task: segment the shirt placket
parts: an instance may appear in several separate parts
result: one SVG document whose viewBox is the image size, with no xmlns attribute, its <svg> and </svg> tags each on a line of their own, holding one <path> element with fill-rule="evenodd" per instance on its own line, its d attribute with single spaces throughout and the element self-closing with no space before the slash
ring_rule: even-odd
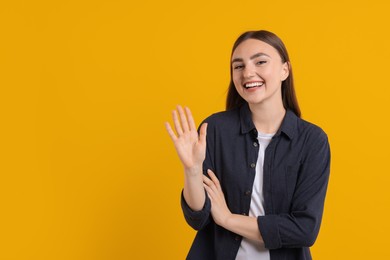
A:
<svg viewBox="0 0 390 260">
<path fill-rule="evenodd" d="M 274 213 L 273 212 L 272 199 L 272 187 L 271 178 L 273 155 L 275 147 L 276 140 L 277 136 L 274 136 L 266 149 L 264 154 L 263 175 L 263 187 L 264 203 L 264 207 L 265 215 Z"/>
</svg>

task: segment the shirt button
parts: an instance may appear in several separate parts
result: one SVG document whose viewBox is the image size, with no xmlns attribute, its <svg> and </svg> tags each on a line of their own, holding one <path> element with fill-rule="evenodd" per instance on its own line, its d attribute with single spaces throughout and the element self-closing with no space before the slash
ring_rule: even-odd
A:
<svg viewBox="0 0 390 260">
<path fill-rule="evenodd" d="M 258 143 L 257 142 L 253 142 L 253 146 L 256 147 L 258 147 Z"/>
<path fill-rule="evenodd" d="M 250 167 L 253 168 L 257 167 L 256 166 L 256 164 L 255 163 L 251 163 Z"/>
<path fill-rule="evenodd" d="M 250 189 L 249 191 L 248 189 L 245 193 L 245 195 L 249 196 L 251 193 Z"/>
</svg>

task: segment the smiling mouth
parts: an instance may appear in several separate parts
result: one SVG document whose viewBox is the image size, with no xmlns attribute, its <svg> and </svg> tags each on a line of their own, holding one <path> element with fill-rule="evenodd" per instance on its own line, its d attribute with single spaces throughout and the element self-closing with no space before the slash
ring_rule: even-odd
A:
<svg viewBox="0 0 390 260">
<path fill-rule="evenodd" d="M 259 87 L 263 86 L 264 83 L 262 82 L 250 82 L 252 83 L 248 83 L 244 84 L 244 88 L 247 89 L 256 88 L 254 87 Z"/>
</svg>

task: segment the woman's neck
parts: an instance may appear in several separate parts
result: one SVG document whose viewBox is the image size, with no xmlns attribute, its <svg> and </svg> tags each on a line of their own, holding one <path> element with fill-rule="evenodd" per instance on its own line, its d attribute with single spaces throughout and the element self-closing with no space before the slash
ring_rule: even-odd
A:
<svg viewBox="0 0 390 260">
<path fill-rule="evenodd" d="M 252 119 L 255 126 L 258 131 L 262 133 L 276 133 L 280 126 L 284 118 L 286 111 L 283 104 L 275 106 L 265 106 L 260 104 L 254 105 L 248 104 L 252 114 Z"/>
</svg>

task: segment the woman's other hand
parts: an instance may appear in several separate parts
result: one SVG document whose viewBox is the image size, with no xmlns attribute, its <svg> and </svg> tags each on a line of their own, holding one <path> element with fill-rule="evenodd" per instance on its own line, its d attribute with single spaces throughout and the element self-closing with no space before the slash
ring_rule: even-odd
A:
<svg viewBox="0 0 390 260">
<path fill-rule="evenodd" d="M 215 223 L 223 227 L 226 227 L 228 218 L 232 215 L 228 207 L 219 181 L 214 173 L 210 170 L 207 170 L 208 174 L 210 178 L 203 176 L 203 180 L 204 186 L 211 201 L 211 213 Z"/>
</svg>

